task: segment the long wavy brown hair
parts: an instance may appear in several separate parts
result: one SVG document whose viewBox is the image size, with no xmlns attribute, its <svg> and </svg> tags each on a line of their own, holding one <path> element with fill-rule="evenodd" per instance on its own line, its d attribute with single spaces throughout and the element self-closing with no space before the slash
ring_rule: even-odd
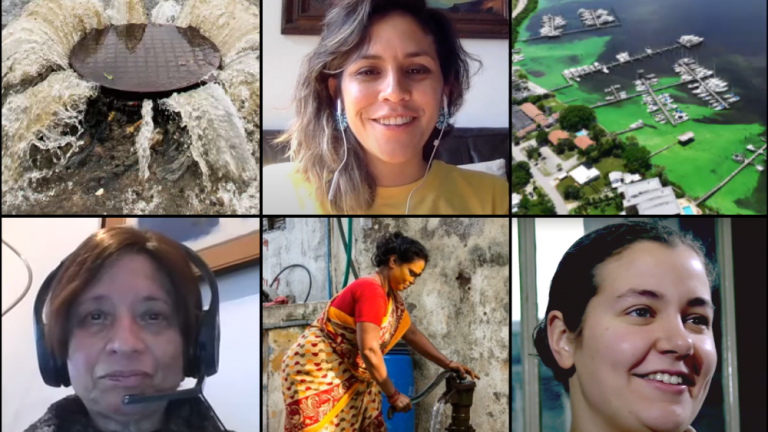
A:
<svg viewBox="0 0 768 432">
<path fill-rule="evenodd" d="M 443 79 L 448 92 L 448 111 L 453 114 L 459 110 L 470 84 L 470 60 L 476 61 L 482 67 L 481 61 L 464 50 L 448 17 L 440 10 L 427 7 L 425 0 L 338 0 L 326 14 L 319 44 L 304 60 L 301 67 L 294 96 L 296 117 L 286 131 L 274 141 L 278 144 L 289 147 L 288 154 L 296 165 L 300 177 L 312 186 L 318 200 L 324 200 L 329 192 L 332 176 L 342 163 L 344 156 L 344 142 L 336 120 L 336 100 L 330 92 L 328 84 L 330 78 L 336 78 L 340 87 L 342 71 L 364 53 L 369 43 L 370 27 L 374 19 L 396 12 L 404 12 L 414 18 L 424 31 L 433 36 Z M 363 213 L 372 206 L 375 196 L 376 184 L 365 162 L 363 149 L 352 133 L 347 133 L 348 153 L 346 162 L 338 174 L 337 184 L 333 199 L 329 204 L 333 213 L 348 214 Z M 436 127 L 423 147 L 422 153 L 425 160 L 431 155 L 434 141 L 439 131 Z M 443 132 L 444 137 L 450 133 L 451 126 Z"/>
</svg>

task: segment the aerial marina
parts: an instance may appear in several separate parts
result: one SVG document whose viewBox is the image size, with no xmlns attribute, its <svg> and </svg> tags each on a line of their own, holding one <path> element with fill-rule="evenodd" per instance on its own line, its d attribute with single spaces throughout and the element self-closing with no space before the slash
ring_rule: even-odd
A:
<svg viewBox="0 0 768 432">
<path fill-rule="evenodd" d="M 513 47 L 513 160 L 529 162 L 532 180 L 525 190 L 538 190 L 540 195 L 548 195 L 559 214 L 766 214 L 766 122 L 765 34 L 747 31 L 764 25 L 765 17 L 756 12 L 753 0 L 736 0 L 726 6 L 714 0 L 681 1 L 681 5 L 655 0 L 640 3 L 623 0 L 539 0 L 535 10 L 523 20 Z M 648 180 L 655 176 L 674 192 L 678 207 L 668 204 L 629 209 L 623 189 L 611 191 L 607 176 L 622 173 Z M 602 132 L 596 135 L 590 126 L 578 134 L 558 121 L 573 107 L 581 106 L 591 109 Z M 617 150 L 606 156 L 601 149 L 609 144 L 601 142 L 606 133 L 624 150 L 635 143 L 646 152 L 648 165 L 639 168 Z M 597 168 L 599 175 L 580 184 L 577 167 Z M 534 129 L 525 122 L 540 114 L 545 120 Z M 568 149 L 563 153 L 559 142 L 564 137 Z M 543 142 L 537 132 L 542 130 L 548 135 Z M 691 14 L 692 7 L 707 13 Z M 576 139 L 584 143 L 571 150 Z M 531 146 L 539 149 L 537 157 Z M 627 192 L 634 186 L 625 184 Z"/>
</svg>

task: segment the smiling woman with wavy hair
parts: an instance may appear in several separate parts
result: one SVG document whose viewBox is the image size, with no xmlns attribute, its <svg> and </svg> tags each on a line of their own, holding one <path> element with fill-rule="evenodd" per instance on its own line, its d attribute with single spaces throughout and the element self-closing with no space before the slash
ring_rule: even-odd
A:
<svg viewBox="0 0 768 432">
<path fill-rule="evenodd" d="M 470 61 L 477 59 L 464 50 L 447 16 L 439 10 L 427 7 L 425 0 L 339 0 L 326 15 L 319 45 L 303 60 L 294 95 L 297 117 L 275 143 L 287 147 L 292 163 L 274 165 L 264 168 L 264 213 L 345 214 L 506 214 L 508 210 L 508 184 L 504 180 L 488 174 L 465 170 L 433 160 L 436 141 L 448 135 L 453 127 L 447 121 L 460 109 L 470 85 Z"/>
</svg>

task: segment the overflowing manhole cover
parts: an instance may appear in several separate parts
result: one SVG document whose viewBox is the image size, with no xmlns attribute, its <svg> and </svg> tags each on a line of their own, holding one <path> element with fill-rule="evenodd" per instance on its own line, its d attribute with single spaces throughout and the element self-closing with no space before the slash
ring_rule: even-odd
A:
<svg viewBox="0 0 768 432">
<path fill-rule="evenodd" d="M 147 97 L 151 94 L 169 93 L 197 85 L 210 79 L 211 72 L 218 68 L 221 58 L 220 54 L 214 43 L 193 27 L 177 27 L 173 25 L 145 24 L 129 24 L 108 27 L 91 31 L 74 46 L 70 55 L 70 62 L 74 70 L 87 80 L 97 83 L 107 90 L 127 96 Z"/>
</svg>

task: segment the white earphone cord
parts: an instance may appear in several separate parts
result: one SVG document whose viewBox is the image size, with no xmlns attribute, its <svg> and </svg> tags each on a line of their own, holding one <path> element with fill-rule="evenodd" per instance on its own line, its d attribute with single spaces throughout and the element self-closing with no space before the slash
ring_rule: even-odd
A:
<svg viewBox="0 0 768 432">
<path fill-rule="evenodd" d="M 428 175 L 433 158 L 436 152 L 436 150 L 445 128 L 442 128 L 439 136 L 435 142 L 435 145 L 431 156 L 425 173 L 418 185 L 411 191 L 408 197 L 406 206 L 406 210 L 405 214 L 408 215 L 409 209 L 409 205 L 411 197 L 416 190 L 422 185 L 427 175 Z"/>
<path fill-rule="evenodd" d="M 336 171 L 333 176 L 332 181 L 329 192 L 328 198 L 329 204 L 333 197 L 335 190 L 337 182 L 337 176 L 346 161 L 347 157 L 347 144 L 344 129 L 340 126 L 340 131 L 343 138 L 344 144 L 344 158 L 342 163 Z M 340 97 L 337 101 L 337 113 L 339 124 L 341 125 L 341 101 Z"/>
<path fill-rule="evenodd" d="M 424 175 L 419 183 L 410 193 L 407 200 L 405 214 L 408 216 L 410 200 L 414 192 L 422 185 L 428 174 L 438 145 L 444 131 L 447 125 L 440 129 L 441 130 L 439 135 L 434 144 L 434 148 L 430 158 Z M 333 197 L 337 183 L 337 175 L 345 163 L 347 158 L 347 144 L 344 129 L 340 127 L 342 136 L 344 143 L 344 158 L 341 164 L 334 174 L 330 188 L 328 198 L 329 204 Z M 339 120 L 339 124 L 341 124 L 341 99 L 337 99 L 337 113 Z M 444 97 L 443 104 L 444 102 L 444 108 L 447 114 L 447 98 Z"/>
</svg>

